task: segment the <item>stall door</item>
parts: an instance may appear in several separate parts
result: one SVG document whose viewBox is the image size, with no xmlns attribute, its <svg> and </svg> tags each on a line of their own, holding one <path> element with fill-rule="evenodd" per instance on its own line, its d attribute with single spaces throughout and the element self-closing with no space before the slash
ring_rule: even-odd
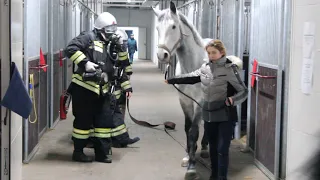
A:
<svg viewBox="0 0 320 180">
<path fill-rule="evenodd" d="M 281 108 L 277 108 L 277 102 L 281 104 L 281 99 L 277 101 L 277 94 L 280 93 L 278 89 L 278 71 L 276 68 L 272 68 L 259 65 L 259 74 L 257 83 L 258 87 L 256 92 L 257 104 L 256 112 L 255 147 L 254 152 L 257 165 L 270 177 L 268 178 L 275 179 L 278 174 L 279 156 L 280 148 L 276 145 L 280 141 L 279 137 L 281 132 L 276 130 L 279 129 L 281 119 L 277 119 L 277 113 L 281 113 Z"/>
</svg>

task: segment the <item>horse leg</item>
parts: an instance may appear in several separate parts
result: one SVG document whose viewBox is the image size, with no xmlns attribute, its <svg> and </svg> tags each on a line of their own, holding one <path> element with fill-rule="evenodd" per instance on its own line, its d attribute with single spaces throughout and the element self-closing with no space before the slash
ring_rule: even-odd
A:
<svg viewBox="0 0 320 180">
<path fill-rule="evenodd" d="M 204 129 L 204 132 L 201 143 L 201 150 L 200 157 L 204 158 L 208 158 L 209 156 L 208 141 L 207 134 L 206 136 L 206 132 Z"/>
<path fill-rule="evenodd" d="M 190 145 L 189 140 L 190 142 L 189 133 L 192 123 L 191 118 L 190 118 L 186 116 L 185 119 L 185 131 L 187 140 L 186 145 L 187 143 L 186 153 L 187 151 L 187 156 L 182 159 L 181 166 L 183 167 L 187 167 L 189 162 L 189 155 L 190 149 Z"/>
<path fill-rule="evenodd" d="M 187 155 L 182 159 L 181 165 L 182 167 L 186 167 L 188 166 L 189 158 L 190 147 L 189 144 L 189 133 L 192 123 L 192 119 L 191 119 L 193 112 L 193 110 L 192 103 L 190 103 L 189 106 L 188 105 L 183 98 L 179 98 L 180 104 L 182 108 L 185 118 L 185 130 L 187 142 L 185 143 L 187 144 L 186 151 Z M 190 104 L 191 104 L 191 106 L 190 108 Z"/>
<path fill-rule="evenodd" d="M 191 124 L 191 128 L 189 131 L 189 145 L 190 149 L 189 154 L 189 163 L 187 171 L 185 175 L 185 179 L 187 180 L 197 178 L 197 175 L 195 167 L 196 161 L 195 152 L 196 154 L 197 147 L 197 143 L 199 136 L 199 126 L 201 119 L 201 112 L 199 107 L 195 107 L 192 125 Z"/>
</svg>

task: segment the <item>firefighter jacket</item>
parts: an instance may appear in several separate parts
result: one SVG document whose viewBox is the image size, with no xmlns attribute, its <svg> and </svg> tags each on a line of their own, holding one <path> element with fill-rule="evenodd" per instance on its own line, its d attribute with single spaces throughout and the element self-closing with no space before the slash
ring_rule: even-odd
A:
<svg viewBox="0 0 320 180">
<path fill-rule="evenodd" d="M 77 70 L 72 76 L 72 82 L 95 93 L 99 95 L 103 95 L 109 92 L 110 88 L 108 82 L 102 85 L 92 81 L 84 81 L 81 74 L 85 73 L 85 63 L 88 61 L 98 64 L 102 62 L 104 65 L 101 70 L 108 75 L 108 79 L 109 81 L 113 79 L 114 69 L 114 62 L 109 58 L 107 50 L 107 45 L 100 35 L 95 31 L 97 30 L 93 30 L 88 32 L 83 32 L 79 35 L 70 41 L 65 50 L 65 53 L 68 58 L 73 61 L 74 64 L 78 66 Z M 127 75 L 125 73 L 121 78 L 120 82 L 122 90 L 128 92 L 132 92 L 132 88 L 129 80 Z"/>
<path fill-rule="evenodd" d="M 120 68 L 123 72 L 123 75 L 132 75 L 132 68 L 130 62 L 129 64 L 128 53 L 125 51 L 121 51 L 116 54 L 118 54 L 118 58 L 116 62 L 117 64 L 116 66 Z M 124 92 L 120 85 L 113 87 L 115 88 L 113 93 L 114 94 L 117 100 L 120 99 L 121 93 Z"/>
</svg>

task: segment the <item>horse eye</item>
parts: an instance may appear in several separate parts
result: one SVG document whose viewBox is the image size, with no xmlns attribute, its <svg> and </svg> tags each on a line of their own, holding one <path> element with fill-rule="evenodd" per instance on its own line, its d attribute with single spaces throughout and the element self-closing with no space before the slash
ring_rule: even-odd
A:
<svg viewBox="0 0 320 180">
<path fill-rule="evenodd" d="M 173 24 L 172 29 L 175 29 L 177 27 L 174 25 Z"/>
</svg>

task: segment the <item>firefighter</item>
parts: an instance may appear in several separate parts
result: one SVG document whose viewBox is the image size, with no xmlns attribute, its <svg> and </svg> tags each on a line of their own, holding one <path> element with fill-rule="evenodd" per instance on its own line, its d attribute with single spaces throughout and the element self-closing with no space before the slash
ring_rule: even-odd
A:
<svg viewBox="0 0 320 180">
<path fill-rule="evenodd" d="M 112 117 L 112 103 L 111 86 L 110 81 L 113 77 L 115 71 L 112 60 L 108 57 L 107 47 L 110 42 L 113 41 L 113 35 L 117 29 L 117 22 L 114 16 L 107 12 L 103 12 L 98 17 L 95 22 L 93 31 L 83 32 L 69 42 L 65 50 L 66 56 L 77 66 L 77 70 L 73 73 L 71 85 L 72 105 L 72 109 L 74 117 L 72 139 L 74 142 L 74 151 L 72 157 L 73 161 L 84 162 L 93 162 L 92 158 L 85 155 L 83 151 L 88 142 L 91 127 L 94 126 L 94 144 L 95 160 L 99 162 L 110 163 L 112 162 L 112 152 L 111 147 L 112 143 L 111 138 L 111 127 L 113 126 Z M 125 73 L 120 81 L 122 90 L 126 92 L 129 97 L 132 91 L 131 85 Z"/>
<path fill-rule="evenodd" d="M 127 44 L 128 38 L 127 34 L 124 30 L 118 29 L 116 33 L 122 38 L 122 48 L 123 52 L 119 58 L 119 60 L 121 60 L 122 67 L 124 68 L 126 74 L 128 75 L 128 76 L 130 80 L 131 75 L 133 74 L 132 67 L 129 61 L 127 49 Z M 126 99 L 125 92 L 122 92 L 120 97 L 119 102 L 120 109 L 123 115 L 125 115 L 126 105 Z"/>
<path fill-rule="evenodd" d="M 127 147 L 127 145 L 132 144 L 137 142 L 141 139 L 138 137 L 131 139 L 128 133 L 127 128 L 124 122 L 125 109 L 126 99 L 126 91 L 123 91 L 119 85 L 114 87 L 113 95 L 116 97 L 115 107 L 112 118 L 113 120 L 113 125 L 111 131 L 112 143 L 113 147 L 122 148 Z M 124 45 L 127 38 L 126 33 L 120 30 L 117 30 L 116 34 L 119 39 L 118 44 L 110 43 L 108 48 L 110 57 L 114 62 L 120 73 L 122 72 L 128 75 L 132 75 L 132 70 L 130 62 L 129 64 L 128 54 Z M 90 143 L 86 146 L 89 148 L 93 148 L 94 131 L 93 126 L 90 130 Z"/>
<path fill-rule="evenodd" d="M 132 139 L 130 137 L 125 124 L 124 122 L 126 102 L 126 96 L 125 91 L 122 91 L 120 87 L 117 87 L 117 91 L 113 92 L 116 96 L 117 102 L 117 108 L 115 111 L 113 119 L 115 129 L 112 129 L 112 141 L 113 147 L 119 147 L 117 148 L 127 147 L 127 145 L 135 143 L 139 141 L 140 140 L 139 136 Z M 115 48 L 111 45 L 110 49 L 111 53 L 109 54 L 118 54 L 118 56 L 114 58 L 119 60 L 116 62 L 119 64 L 117 65 L 123 73 L 126 73 L 129 77 L 132 73 L 132 68 L 130 63 L 129 62 L 128 53 L 125 46 L 128 38 L 126 32 L 122 30 L 117 30 L 116 34 L 118 35 L 121 40 L 118 42 L 120 42 L 120 46 L 115 45 Z"/>
</svg>

